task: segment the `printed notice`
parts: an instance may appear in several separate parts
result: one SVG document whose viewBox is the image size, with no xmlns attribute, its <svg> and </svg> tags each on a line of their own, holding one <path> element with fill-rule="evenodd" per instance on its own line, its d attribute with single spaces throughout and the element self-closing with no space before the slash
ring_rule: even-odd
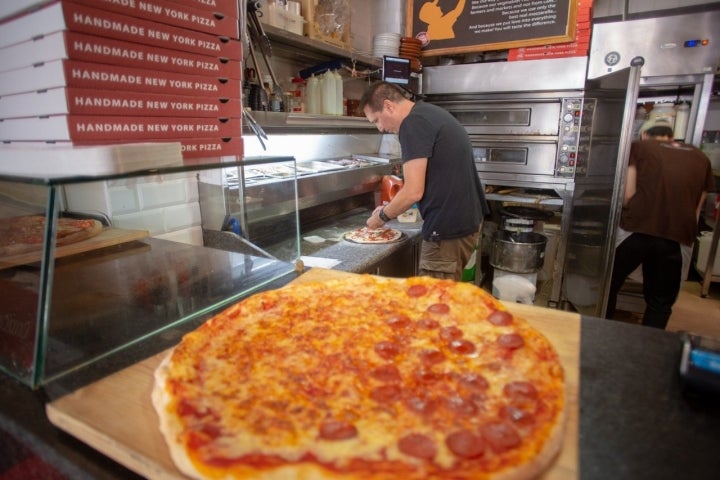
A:
<svg viewBox="0 0 720 480">
<path fill-rule="evenodd" d="M 423 41 L 423 56 L 493 50 L 573 41 L 578 0 L 408 0 L 408 8 L 412 10 L 412 22 L 408 24 L 408 34 Z"/>
</svg>

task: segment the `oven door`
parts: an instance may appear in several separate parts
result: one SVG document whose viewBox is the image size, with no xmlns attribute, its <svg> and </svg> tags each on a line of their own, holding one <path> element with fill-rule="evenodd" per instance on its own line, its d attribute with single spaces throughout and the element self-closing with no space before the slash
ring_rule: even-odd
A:
<svg viewBox="0 0 720 480">
<path fill-rule="evenodd" d="M 471 135 L 474 159 L 478 173 L 487 172 L 554 176 L 556 172 L 557 142 L 554 137 L 544 137 L 526 138 L 522 137 L 514 138 L 509 137 L 495 138 L 484 136 Z"/>
<path fill-rule="evenodd" d="M 449 111 L 466 129 L 469 134 L 494 135 L 559 136 L 562 102 L 560 98 L 546 101 L 518 102 L 507 101 L 495 102 L 444 101 L 435 103 Z"/>
</svg>

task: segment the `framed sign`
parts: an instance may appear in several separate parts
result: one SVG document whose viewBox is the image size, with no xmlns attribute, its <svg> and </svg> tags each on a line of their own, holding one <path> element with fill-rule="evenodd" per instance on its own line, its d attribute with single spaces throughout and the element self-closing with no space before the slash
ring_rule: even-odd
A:
<svg viewBox="0 0 720 480">
<path fill-rule="evenodd" d="M 406 35 L 420 39 L 423 43 L 422 56 L 447 55 L 569 42 L 574 40 L 578 0 L 407 0 L 407 30 Z"/>
</svg>

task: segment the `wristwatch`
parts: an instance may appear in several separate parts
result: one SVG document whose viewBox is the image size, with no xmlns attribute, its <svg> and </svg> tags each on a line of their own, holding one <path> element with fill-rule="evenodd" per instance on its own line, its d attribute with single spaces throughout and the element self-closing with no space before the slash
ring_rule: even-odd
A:
<svg viewBox="0 0 720 480">
<path fill-rule="evenodd" d="M 386 215 L 384 211 L 384 208 L 383 208 L 379 211 L 378 215 L 381 220 L 385 223 L 389 222 L 392 219 Z"/>
</svg>

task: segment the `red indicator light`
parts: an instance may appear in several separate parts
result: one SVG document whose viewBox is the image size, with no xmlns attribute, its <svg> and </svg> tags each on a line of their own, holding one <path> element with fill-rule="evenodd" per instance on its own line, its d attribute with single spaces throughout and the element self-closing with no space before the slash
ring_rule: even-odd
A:
<svg viewBox="0 0 720 480">
<path fill-rule="evenodd" d="M 701 45 L 706 46 L 709 44 L 709 40 L 708 39 L 704 39 L 701 41 Z"/>
</svg>

